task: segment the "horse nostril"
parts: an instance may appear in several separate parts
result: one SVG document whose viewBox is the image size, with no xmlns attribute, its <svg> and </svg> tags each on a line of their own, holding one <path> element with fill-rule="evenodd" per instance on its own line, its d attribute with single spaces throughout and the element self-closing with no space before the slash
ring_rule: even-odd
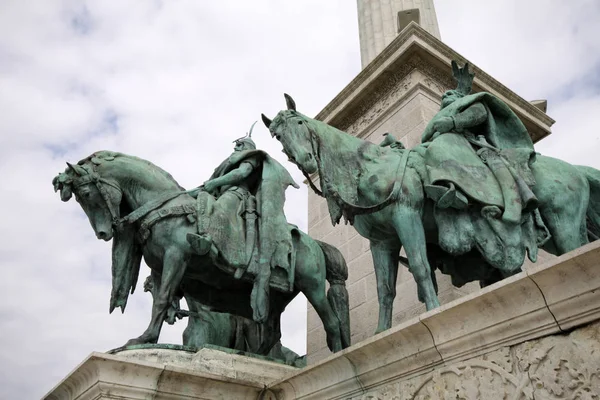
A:
<svg viewBox="0 0 600 400">
<path fill-rule="evenodd" d="M 107 233 L 103 231 L 99 231 L 97 235 L 98 238 L 101 239 L 105 239 L 107 237 Z"/>
</svg>

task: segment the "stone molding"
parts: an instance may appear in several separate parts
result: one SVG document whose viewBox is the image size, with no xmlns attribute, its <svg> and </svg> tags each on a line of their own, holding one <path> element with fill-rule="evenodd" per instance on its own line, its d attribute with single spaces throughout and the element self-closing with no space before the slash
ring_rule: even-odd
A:
<svg viewBox="0 0 600 400">
<path fill-rule="evenodd" d="M 256 399 L 267 384 L 296 370 L 292 367 L 251 357 L 227 353 L 217 350 L 205 348 L 195 353 L 178 350 L 154 349 L 128 350 L 115 355 L 94 352 L 43 398 L 46 400 L 145 399 Z"/>
<path fill-rule="evenodd" d="M 337 127 L 342 130 L 351 124 L 347 121 L 364 116 L 372 106 L 388 94 L 393 88 L 394 84 L 410 73 L 411 70 L 416 68 L 423 72 L 441 88 L 449 89 L 454 86 L 450 65 L 452 60 L 469 61 L 430 34 L 417 24 L 413 22 L 404 30 L 319 113 L 315 118 Z M 475 77 L 473 88 L 474 92 L 487 91 L 496 95 L 505 101 L 519 116 L 527 126 L 534 142 L 550 134 L 550 127 L 555 121 L 541 110 L 522 98 L 479 68 L 471 63 Z"/>
<path fill-rule="evenodd" d="M 435 98 L 440 98 L 443 93 L 451 87 L 449 84 L 444 85 L 425 74 L 419 65 L 424 65 L 423 61 L 418 57 L 414 57 L 406 64 L 412 68 L 409 73 L 403 76 L 400 74 L 394 74 L 387 83 L 385 89 L 385 93 L 378 97 L 374 96 L 370 98 L 371 101 L 362 105 L 364 107 L 351 116 L 347 116 L 336 124 L 337 128 L 351 135 L 364 139 L 372 131 L 373 127 L 379 124 L 383 121 L 388 118 L 388 114 L 395 111 L 397 105 L 404 102 L 416 93 L 424 92 Z M 412 77 L 419 74 L 418 78 Z"/>
<path fill-rule="evenodd" d="M 269 388 L 277 400 L 302 399 L 343 398 L 370 399 L 387 398 L 367 395 L 395 382 L 403 382 L 425 376 L 432 382 L 439 376 L 451 373 L 457 376 L 473 377 L 473 370 L 478 369 L 485 375 L 501 373 L 482 361 L 491 353 L 550 335 L 562 334 L 565 330 L 588 324 L 600 318 L 600 240 L 523 272 L 401 324 L 273 383 Z M 595 364 L 591 363 L 581 379 L 589 380 Z M 520 378 L 510 378 L 507 382 L 518 383 Z M 427 399 L 436 397 L 405 397 Z M 477 357 L 484 357 L 476 361 L 468 361 Z M 531 382 L 526 381 L 532 391 Z M 532 374 L 532 382 L 536 382 Z"/>
<path fill-rule="evenodd" d="M 600 350 L 600 323 L 597 322 L 570 333 L 551 336 L 510 347 L 505 347 L 474 359 L 439 368 L 433 372 L 413 379 L 389 384 L 371 391 L 363 395 L 353 396 L 349 400 L 393 399 L 398 400 L 453 399 L 475 400 L 480 399 L 492 400 L 519 399 L 527 400 L 544 399 L 600 399 L 600 365 L 597 354 Z"/>
</svg>

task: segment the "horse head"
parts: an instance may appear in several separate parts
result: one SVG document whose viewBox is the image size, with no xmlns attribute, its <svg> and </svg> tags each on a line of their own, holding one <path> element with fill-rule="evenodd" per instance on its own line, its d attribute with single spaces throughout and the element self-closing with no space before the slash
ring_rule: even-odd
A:
<svg viewBox="0 0 600 400">
<path fill-rule="evenodd" d="M 61 201 L 67 202 L 75 193 L 75 199 L 81 206 L 87 216 L 92 227 L 98 239 L 109 241 L 113 236 L 113 227 L 119 219 L 119 210 L 122 197 L 122 193 L 118 185 L 113 181 L 100 176 L 96 167 L 108 160 L 93 155 L 75 165 L 68 163 L 65 171 L 59 174 L 53 179 L 54 191 L 60 191 Z"/>
<path fill-rule="evenodd" d="M 295 103 L 291 96 L 284 94 L 288 109 L 280 111 L 272 121 L 263 114 L 262 119 L 264 123 L 270 131 L 272 136 L 276 138 L 283 146 L 284 153 L 289 157 L 290 161 L 297 165 L 304 173 L 311 174 L 317 172 L 318 168 L 317 157 L 314 150 L 315 147 L 313 142 L 314 138 L 310 125 L 310 119 L 297 111 Z"/>
</svg>

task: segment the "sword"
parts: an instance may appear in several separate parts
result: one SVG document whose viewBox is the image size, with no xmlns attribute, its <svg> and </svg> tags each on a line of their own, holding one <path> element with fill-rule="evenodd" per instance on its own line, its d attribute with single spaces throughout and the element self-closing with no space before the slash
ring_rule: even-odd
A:
<svg viewBox="0 0 600 400">
<path fill-rule="evenodd" d="M 257 223 L 258 215 L 256 209 L 256 198 L 250 194 L 246 201 L 245 213 L 246 229 L 246 241 L 245 252 L 247 259 L 245 264 L 246 268 L 251 262 L 256 245 L 257 229 Z M 234 274 L 234 278 L 240 279 L 245 271 L 245 268 L 238 267 Z"/>
</svg>

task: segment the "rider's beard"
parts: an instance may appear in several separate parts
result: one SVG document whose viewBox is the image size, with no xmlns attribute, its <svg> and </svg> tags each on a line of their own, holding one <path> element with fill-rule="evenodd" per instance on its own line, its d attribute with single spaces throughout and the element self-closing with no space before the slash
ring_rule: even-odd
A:
<svg viewBox="0 0 600 400">
<path fill-rule="evenodd" d="M 454 91 L 450 91 L 445 94 L 442 99 L 441 104 L 441 109 L 443 109 L 454 102 L 455 101 L 462 97 L 464 97 Z"/>
</svg>

